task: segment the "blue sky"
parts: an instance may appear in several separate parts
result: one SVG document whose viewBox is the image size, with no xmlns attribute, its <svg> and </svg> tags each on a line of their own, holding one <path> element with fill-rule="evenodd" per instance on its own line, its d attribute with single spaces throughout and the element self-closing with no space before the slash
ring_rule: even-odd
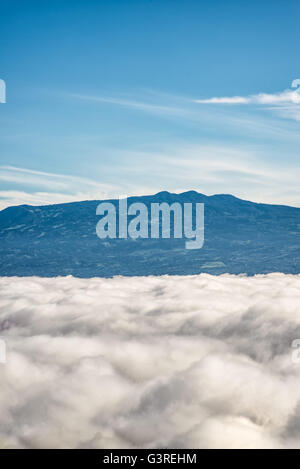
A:
<svg viewBox="0 0 300 469">
<path fill-rule="evenodd" d="M 7 88 L 7 103 L 0 106 L 0 207 L 23 203 L 43 204 L 88 199 L 97 199 L 125 194 L 148 194 L 164 190 L 176 192 L 193 189 L 207 194 L 230 193 L 240 197 L 261 202 L 282 203 L 300 206 L 300 166 L 299 162 L 300 126 L 300 92 L 291 87 L 293 80 L 300 78 L 299 54 L 300 32 L 300 2 L 291 0 L 260 1 L 132 0 L 14 1 L 0 0 L 0 78 L 5 80 Z"/>
</svg>

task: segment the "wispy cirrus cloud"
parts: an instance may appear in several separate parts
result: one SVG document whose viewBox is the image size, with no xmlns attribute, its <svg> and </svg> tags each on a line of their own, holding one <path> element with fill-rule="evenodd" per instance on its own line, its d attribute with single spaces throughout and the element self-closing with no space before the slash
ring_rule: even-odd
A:
<svg viewBox="0 0 300 469">
<path fill-rule="evenodd" d="M 300 300 L 299 286 L 300 276 L 276 274 L 252 277 L 225 275 L 215 277 L 207 274 L 195 276 L 127 277 L 81 279 L 72 277 L 43 278 L 37 277 L 0 277 L 1 296 L 0 305 L 2 326 L 1 337 L 7 344 L 7 364 L 0 367 L 1 389 L 0 398 L 1 418 L 0 425 L 1 439 L 7 448 L 192 448 L 199 447 L 210 449 L 228 448 L 300 448 L 300 408 L 299 403 L 300 369 L 293 357 L 298 358 L 298 351 L 290 346 L 300 334 L 299 304 Z"/>
<path fill-rule="evenodd" d="M 0 191 L 0 210 L 1 210 L 9 206 L 23 205 L 24 204 L 38 206 L 44 205 L 48 205 L 73 202 L 84 200 L 93 200 L 98 198 L 99 194 L 95 193 L 85 193 L 67 194 L 52 192 L 30 192 L 15 190 L 9 190 L 7 191 Z"/>
<path fill-rule="evenodd" d="M 287 89 L 281 92 L 273 93 L 274 94 L 266 93 L 260 93 L 247 96 L 218 97 L 214 97 L 206 99 L 198 99 L 194 100 L 195 103 L 206 104 L 268 104 L 272 105 L 277 104 L 300 104 L 300 96 L 299 89 L 297 89 L 300 85 L 300 80 L 294 80 L 292 83 L 292 89 Z"/>
<path fill-rule="evenodd" d="M 209 112 L 207 108 L 201 110 L 198 104 L 226 105 L 232 105 L 231 110 L 234 106 L 241 105 L 255 105 L 274 112 L 281 117 L 299 121 L 300 119 L 300 87 L 299 90 L 295 89 L 288 89 L 281 92 L 271 94 L 267 93 L 262 93 L 246 96 L 217 96 L 205 99 L 195 99 L 190 97 L 179 95 L 172 95 L 151 90 L 135 96 L 127 96 L 89 95 L 77 93 L 65 93 L 67 97 L 89 103 L 96 103 L 122 107 L 128 110 L 132 110 L 168 119 L 178 119 L 185 123 L 190 123 L 191 125 L 200 124 L 205 127 L 209 122 L 235 126 L 246 129 L 250 128 L 254 128 L 257 133 L 265 132 L 272 133 L 285 133 L 292 134 L 292 131 L 276 126 L 276 122 L 272 122 L 268 119 L 259 119 L 257 115 L 255 120 L 245 116 L 245 112 L 241 117 L 234 117 L 233 113 L 220 116 L 216 109 Z M 296 88 L 300 85 L 300 80 L 295 80 L 292 85 Z"/>
<path fill-rule="evenodd" d="M 4 184 L 8 183 L 9 188 L 0 190 L 0 210 L 10 206 L 25 204 L 34 205 L 43 205 L 73 202 L 87 200 L 102 200 L 112 198 L 118 198 L 120 194 L 139 195 L 147 193 L 155 192 L 155 188 L 136 184 L 117 183 L 109 184 L 86 178 L 65 174 L 59 174 L 11 166 L 0 166 L 0 181 Z M 10 188 L 13 183 L 13 189 Z"/>
<path fill-rule="evenodd" d="M 106 198 L 117 189 L 112 185 L 102 183 L 86 178 L 76 176 L 53 173 L 12 166 L 0 166 L 0 182 L 14 184 L 14 190 L 0 190 L 0 209 L 13 205 L 25 204 L 42 205 L 56 203 L 71 202 L 79 200 L 95 199 L 100 198 Z M 27 185 L 31 190 L 27 191 L 22 188 Z M 38 189 L 37 191 L 32 191 L 32 187 Z"/>
<path fill-rule="evenodd" d="M 134 99 L 126 99 L 117 97 L 105 96 L 98 95 L 96 96 L 73 93 L 67 95 L 70 97 L 81 100 L 86 101 L 110 104 L 138 110 L 150 113 L 164 115 L 166 114 L 172 116 L 182 116 L 187 115 L 188 111 L 186 108 L 175 105 L 164 105 L 156 102 L 152 102 Z"/>
<path fill-rule="evenodd" d="M 264 93 L 260 93 L 255 95 L 251 95 L 246 97 L 239 96 L 227 97 L 214 97 L 207 99 L 198 99 L 193 102 L 204 104 L 263 104 L 268 104 L 272 105 L 277 104 L 300 104 L 300 95 L 297 91 L 291 90 L 286 90 L 279 93 L 272 94 Z"/>
<path fill-rule="evenodd" d="M 298 163 L 282 165 L 280 159 L 267 160 L 263 158 L 263 150 L 258 146 L 247 146 L 216 144 L 187 144 L 179 142 L 147 151 L 115 149 L 114 155 L 118 164 L 118 177 L 116 177 L 113 168 L 108 176 L 114 180 L 114 184 L 105 184 L 88 179 L 70 175 L 64 175 L 7 166 L 0 167 L 0 181 L 13 183 L 13 189 L 0 190 L 0 209 L 13 205 L 25 204 L 40 205 L 112 198 L 118 198 L 119 194 L 138 195 L 152 194 L 164 189 L 173 192 L 181 192 L 192 189 L 210 195 L 217 193 L 231 193 L 241 198 L 261 202 L 299 206 L 300 194 L 299 184 L 300 168 Z"/>
<path fill-rule="evenodd" d="M 297 150 L 299 142 L 299 129 L 297 124 L 271 116 L 269 111 L 277 113 L 280 117 L 300 121 L 300 95 L 296 89 L 290 89 L 272 94 L 264 93 L 248 96 L 218 97 L 200 100 L 148 90 L 141 91 L 134 96 L 125 95 L 119 96 L 72 94 L 62 93 L 65 97 L 100 107 L 104 104 L 137 111 L 137 118 L 140 113 L 152 114 L 152 118 L 163 118 L 176 123 L 176 132 L 166 142 L 153 132 L 147 145 L 137 143 L 128 148 L 116 145 L 104 147 L 106 158 L 102 158 L 98 142 L 93 151 L 98 158 L 90 159 L 89 166 L 83 171 L 92 178 L 69 174 L 53 173 L 8 165 L 0 167 L 0 180 L 2 184 L 0 195 L 0 209 L 10 205 L 28 204 L 39 205 L 83 200 L 117 198 L 119 194 L 138 195 L 154 193 L 163 190 L 178 192 L 193 188 L 208 194 L 231 192 L 240 197 L 262 202 L 281 203 L 299 206 L 299 168 L 297 164 Z M 280 151 L 289 151 L 289 165 L 283 164 Z M 241 140 L 234 145 L 227 137 L 232 135 L 232 130 Z M 189 146 L 184 133 L 190 140 L 191 129 L 198 132 Z M 88 154 L 90 149 L 85 147 L 82 154 Z M 212 134 L 215 144 L 209 143 Z M 182 135 L 177 138 L 178 128 Z M 256 112 L 261 109 L 269 113 Z M 205 102 L 208 106 L 198 106 Z M 298 86 L 297 80 L 293 85 Z"/>
<path fill-rule="evenodd" d="M 212 195 L 218 193 L 231 193 L 241 198 L 263 203 L 280 204 L 299 206 L 300 194 L 299 182 L 300 172 L 300 167 L 298 163 L 282 165 L 281 158 L 274 154 L 272 159 L 264 158 L 263 148 L 253 145 L 197 144 L 188 144 L 179 141 L 171 145 L 154 150 L 130 152 L 124 151 L 119 153 L 119 171 L 126 176 L 128 170 L 133 178 L 146 182 L 148 178 L 155 180 L 159 187 L 152 187 L 151 194 L 160 190 L 167 190 L 171 192 L 183 192 L 192 189 L 207 195 Z"/>
</svg>

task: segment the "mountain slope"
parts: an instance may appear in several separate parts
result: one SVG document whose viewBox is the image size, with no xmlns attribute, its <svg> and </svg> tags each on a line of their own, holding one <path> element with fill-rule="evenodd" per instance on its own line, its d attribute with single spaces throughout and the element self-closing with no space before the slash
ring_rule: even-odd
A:
<svg viewBox="0 0 300 469">
<path fill-rule="evenodd" d="M 146 239 L 128 240 L 112 239 L 100 240 L 96 235 L 95 227 L 100 217 L 95 214 L 99 201 L 89 201 L 36 207 L 24 205 L 5 209 L 0 212 L 0 276 L 26 276 L 31 275 L 46 276 L 71 275 L 82 277 L 125 275 L 153 275 L 172 274 L 185 275 L 203 272 L 214 274 L 221 274 L 227 272 L 236 274 L 245 273 L 249 275 L 278 271 L 293 274 L 300 273 L 300 208 L 260 204 L 241 200 L 230 195 L 217 195 L 209 197 L 192 191 L 181 194 L 173 194 L 162 192 L 153 196 L 133 197 L 128 199 L 128 204 L 135 202 L 142 202 L 149 206 L 151 202 L 191 202 L 205 203 L 205 243 L 203 248 L 198 250 L 186 250 L 184 239 Z M 119 201 L 112 201 L 117 207 Z"/>
</svg>

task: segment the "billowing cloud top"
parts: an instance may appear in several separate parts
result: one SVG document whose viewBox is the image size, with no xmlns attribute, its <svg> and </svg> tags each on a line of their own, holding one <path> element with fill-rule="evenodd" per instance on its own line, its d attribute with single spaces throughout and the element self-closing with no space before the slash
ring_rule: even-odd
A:
<svg viewBox="0 0 300 469">
<path fill-rule="evenodd" d="M 41 448 L 134 448 L 138 447 L 201 448 L 265 448 L 300 447 L 300 365 L 293 364 L 290 343 L 300 336 L 300 277 L 278 274 L 249 278 L 226 275 L 218 277 L 203 274 L 199 276 L 97 279 L 79 279 L 64 277 L 53 279 L 29 278 L 0 278 L 1 291 L 0 312 L 1 337 L 7 343 L 7 363 L 0 365 L 1 392 L 0 399 L 0 439 L 2 447 Z"/>
</svg>

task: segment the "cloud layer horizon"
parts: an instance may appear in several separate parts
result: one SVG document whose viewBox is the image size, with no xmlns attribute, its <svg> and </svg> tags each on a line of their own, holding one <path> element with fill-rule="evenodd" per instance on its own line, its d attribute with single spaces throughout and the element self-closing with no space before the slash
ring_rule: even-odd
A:
<svg viewBox="0 0 300 469">
<path fill-rule="evenodd" d="M 31 448 L 300 448 L 300 364 L 293 364 L 291 342 L 300 337 L 300 276 L 277 274 L 253 277 L 225 275 L 217 277 L 203 274 L 197 276 L 94 279 L 79 279 L 71 277 L 47 278 L 0 278 L 0 338 L 5 340 L 7 347 L 7 363 L 0 365 L 1 386 L 0 405 L 0 441 L 2 447 Z"/>
</svg>

